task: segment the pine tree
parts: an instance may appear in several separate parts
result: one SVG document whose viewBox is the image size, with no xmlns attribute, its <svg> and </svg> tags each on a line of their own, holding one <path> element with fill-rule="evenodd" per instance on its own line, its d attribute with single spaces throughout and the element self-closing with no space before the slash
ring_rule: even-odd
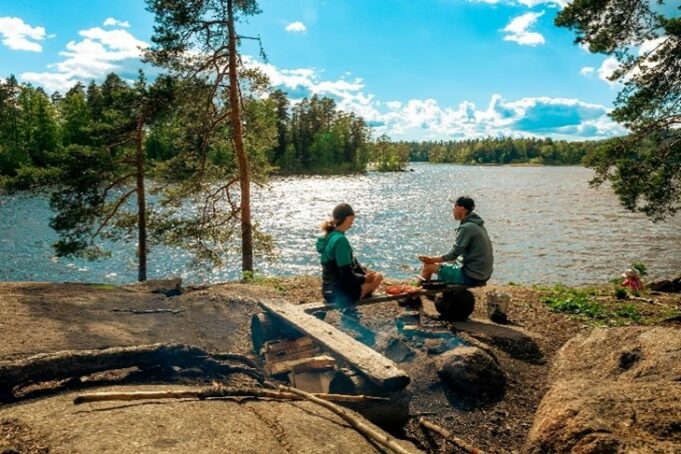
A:
<svg viewBox="0 0 681 454">
<path fill-rule="evenodd" d="M 623 88 L 618 95 L 611 117 L 631 130 L 627 137 L 609 141 L 590 157 L 587 163 L 597 171 L 592 184 L 600 184 L 609 179 L 623 206 L 629 209 L 642 211 L 656 221 L 681 210 L 681 66 L 681 17 L 677 14 L 663 14 L 665 1 L 652 2 L 635 0 L 575 0 L 559 13 L 555 21 L 556 25 L 574 30 L 576 34 L 576 42 L 587 46 L 591 52 L 615 56 L 620 65 L 609 80 L 623 82 Z M 676 4 L 668 0 L 669 7 Z"/>
<path fill-rule="evenodd" d="M 134 87 L 130 87 L 115 75 L 110 75 L 98 90 L 91 85 L 89 91 L 94 102 L 97 92 L 103 93 L 97 110 L 89 108 L 81 85 L 68 92 L 61 104 L 70 129 L 69 143 L 57 164 L 61 173 L 61 184 L 51 195 L 51 205 L 55 212 L 50 225 L 60 236 L 54 246 L 58 256 L 85 256 L 93 259 L 108 253 L 104 245 L 107 240 L 129 239 L 137 236 L 138 280 L 143 281 L 147 279 L 147 238 L 148 212 L 144 179 L 147 175 L 144 142 L 144 128 L 171 106 L 172 82 L 161 76 L 152 87 L 148 86 L 142 71 Z M 89 131 L 96 131 L 87 141 L 78 135 Z M 90 118 L 90 112 L 98 113 L 100 117 Z"/>
<path fill-rule="evenodd" d="M 194 183 L 185 186 L 186 191 L 175 192 L 175 195 L 200 195 L 206 208 L 195 220 L 193 231 L 202 251 L 213 259 L 218 259 L 218 255 L 209 251 L 224 239 L 224 232 L 232 232 L 225 227 L 217 236 L 216 223 L 240 221 L 242 265 L 242 273 L 247 274 L 253 272 L 253 231 L 250 202 L 250 173 L 249 155 L 244 148 L 241 112 L 237 45 L 241 37 L 237 36 L 235 25 L 237 18 L 260 13 L 255 0 L 221 0 L 187 1 L 147 0 L 148 10 L 154 14 L 156 23 L 152 40 L 155 44 L 146 52 L 146 58 L 156 64 L 169 69 L 187 81 L 185 85 L 201 108 L 192 112 L 198 119 L 200 133 L 193 143 L 185 142 L 186 163 L 194 159 L 197 165 L 192 168 L 184 167 L 184 171 L 193 172 Z M 238 178 L 234 180 L 226 171 L 235 169 L 229 166 L 211 167 L 211 152 L 223 153 L 225 125 L 228 121 Z M 218 200 L 226 201 L 229 212 L 226 219 L 218 220 L 219 215 L 210 219 L 209 213 L 217 213 Z M 239 183 L 239 207 L 231 200 L 230 192 L 235 182 Z M 209 181 L 223 180 L 217 190 L 210 189 Z"/>
</svg>

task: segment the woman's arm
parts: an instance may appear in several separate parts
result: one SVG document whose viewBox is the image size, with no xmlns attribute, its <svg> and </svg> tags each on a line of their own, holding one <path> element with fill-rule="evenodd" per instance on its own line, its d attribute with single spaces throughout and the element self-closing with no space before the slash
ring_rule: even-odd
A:
<svg viewBox="0 0 681 454">
<path fill-rule="evenodd" d="M 356 286 L 362 287 L 361 286 L 366 280 L 366 276 L 355 272 L 354 267 L 360 264 L 354 260 L 351 247 L 347 238 L 343 236 L 342 238 L 339 238 L 335 245 L 334 256 L 339 269 L 340 276 L 343 286 L 350 289 Z"/>
</svg>

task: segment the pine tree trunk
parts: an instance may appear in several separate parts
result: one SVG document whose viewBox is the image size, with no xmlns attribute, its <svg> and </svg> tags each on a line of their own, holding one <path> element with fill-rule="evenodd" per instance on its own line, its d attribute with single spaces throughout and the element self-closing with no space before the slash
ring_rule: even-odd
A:
<svg viewBox="0 0 681 454">
<path fill-rule="evenodd" d="M 137 122 L 135 141 L 136 147 L 136 165 L 138 214 L 138 281 L 146 281 L 147 277 L 147 256 L 146 211 L 145 188 L 144 184 L 145 168 L 145 159 L 143 145 L 143 129 L 144 121 L 140 115 Z"/>
<path fill-rule="evenodd" d="M 248 159 L 244 149 L 241 116 L 237 70 L 237 39 L 235 31 L 233 7 L 233 0 L 227 0 L 228 12 L 229 54 L 229 81 L 230 85 L 229 92 L 233 138 L 238 164 L 240 180 L 241 202 L 240 208 L 241 216 L 242 246 L 242 272 L 253 272 L 253 255 L 252 232 L 250 201 L 250 175 Z"/>
</svg>

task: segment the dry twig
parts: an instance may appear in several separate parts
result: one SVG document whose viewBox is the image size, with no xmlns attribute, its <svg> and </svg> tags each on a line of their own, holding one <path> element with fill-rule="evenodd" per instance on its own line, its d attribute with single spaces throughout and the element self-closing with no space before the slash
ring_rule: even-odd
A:
<svg viewBox="0 0 681 454">
<path fill-rule="evenodd" d="M 125 309 L 115 308 L 111 310 L 114 312 L 125 312 L 135 314 L 142 314 L 165 313 L 169 313 L 174 315 L 180 313 L 184 311 L 184 309 L 167 309 L 163 308 L 157 309 Z"/>
<path fill-rule="evenodd" d="M 353 415 L 348 411 L 330 402 L 323 400 L 312 394 L 293 388 L 280 385 L 278 389 L 299 395 L 309 401 L 313 402 L 326 408 L 339 416 L 347 422 L 358 431 L 376 443 L 398 454 L 409 454 L 411 452 L 396 442 L 398 441 L 389 435 L 380 433 L 357 417 Z"/>
<path fill-rule="evenodd" d="M 424 418 L 419 418 L 419 424 L 424 427 L 432 431 L 437 433 L 446 439 L 460 448 L 471 454 L 485 454 L 483 451 L 473 446 L 461 439 L 457 437 L 450 432 L 443 428 L 429 421 Z"/>
<path fill-rule="evenodd" d="M 285 391 L 256 388 L 237 388 L 221 386 L 197 390 L 146 391 L 120 392 L 103 392 L 78 395 L 74 400 L 74 404 L 78 404 L 107 401 L 127 401 L 161 399 L 180 399 L 187 398 L 210 399 L 218 399 L 226 397 L 244 397 L 289 400 L 304 400 L 305 398 L 294 393 Z M 384 401 L 389 399 L 377 397 L 335 394 L 311 394 L 318 398 L 331 401 L 353 402 L 372 401 Z"/>
</svg>

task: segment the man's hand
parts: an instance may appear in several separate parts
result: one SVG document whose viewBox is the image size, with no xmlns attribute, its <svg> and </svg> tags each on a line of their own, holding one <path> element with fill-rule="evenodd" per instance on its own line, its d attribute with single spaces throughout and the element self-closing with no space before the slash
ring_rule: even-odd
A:
<svg viewBox="0 0 681 454">
<path fill-rule="evenodd" d="M 365 283 L 372 283 L 375 278 L 377 273 L 374 271 L 368 271 L 366 275 L 365 276 Z"/>
</svg>

